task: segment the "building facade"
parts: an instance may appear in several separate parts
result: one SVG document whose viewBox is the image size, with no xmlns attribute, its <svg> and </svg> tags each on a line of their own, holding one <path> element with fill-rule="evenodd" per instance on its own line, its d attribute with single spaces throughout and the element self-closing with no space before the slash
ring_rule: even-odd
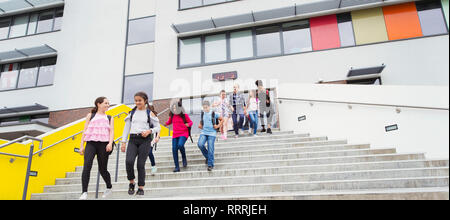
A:
<svg viewBox="0 0 450 220">
<path fill-rule="evenodd" d="M 399 86 L 414 90 L 418 87 L 437 88 L 449 88 L 448 0 L 393 0 L 389 1 L 373 0 L 356 1 L 352 0 L 98 0 L 57 0 L 37 1 L 7 0 L 0 2 L 0 108 L 0 138 L 11 139 L 24 134 L 42 133 L 81 118 L 90 110 L 96 97 L 106 96 L 115 104 L 132 104 L 134 92 L 143 91 L 148 92 L 159 113 L 167 109 L 172 98 L 183 98 L 183 104 L 195 120 L 199 120 L 202 100 L 211 100 L 223 89 L 230 93 L 235 84 L 239 84 L 242 91 L 256 89 L 255 80 L 262 80 L 274 97 L 284 84 L 310 85 L 315 84 L 355 84 L 369 86 Z M 272 123 L 277 127 L 281 124 L 276 116 Z M 162 114 L 163 121 L 168 114 Z"/>
</svg>

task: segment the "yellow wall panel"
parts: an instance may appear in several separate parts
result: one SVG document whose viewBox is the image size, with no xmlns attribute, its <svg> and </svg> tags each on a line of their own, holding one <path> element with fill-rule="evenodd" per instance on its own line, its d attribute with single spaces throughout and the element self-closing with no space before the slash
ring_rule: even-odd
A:
<svg viewBox="0 0 450 220">
<path fill-rule="evenodd" d="M 382 8 L 377 8 L 373 9 L 370 9 L 351 12 L 355 34 L 356 45 L 358 45 L 374 43 L 388 41 L 388 37 Z"/>
</svg>

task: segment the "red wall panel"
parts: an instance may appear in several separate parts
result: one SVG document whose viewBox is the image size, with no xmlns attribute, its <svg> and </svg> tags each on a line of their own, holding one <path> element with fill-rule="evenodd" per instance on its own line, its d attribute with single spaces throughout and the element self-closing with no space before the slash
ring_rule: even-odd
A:
<svg viewBox="0 0 450 220">
<path fill-rule="evenodd" d="M 336 15 L 327 15 L 329 16 L 316 17 L 310 19 L 310 24 L 312 39 L 313 46 L 313 50 L 321 50 L 340 47 L 340 41 L 339 32 Z"/>
</svg>

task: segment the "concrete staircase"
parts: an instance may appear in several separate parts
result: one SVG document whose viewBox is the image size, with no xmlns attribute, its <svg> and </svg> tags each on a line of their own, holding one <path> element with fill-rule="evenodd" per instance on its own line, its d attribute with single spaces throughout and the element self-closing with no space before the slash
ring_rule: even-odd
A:
<svg viewBox="0 0 450 220">
<path fill-rule="evenodd" d="M 125 153 L 120 153 L 119 162 L 118 182 L 113 184 L 113 194 L 109 199 L 207 200 L 241 200 L 264 199 L 289 200 L 306 199 L 310 200 L 357 199 L 436 199 L 449 200 L 449 159 L 429 160 L 424 157 L 424 153 L 398 153 L 392 148 L 371 149 L 369 143 L 350 144 L 345 140 L 330 140 L 326 137 L 312 137 L 308 134 L 298 134 L 277 131 L 272 135 L 263 134 L 256 138 L 244 135 L 238 139 L 230 138 L 229 140 L 216 142 L 215 165 L 214 171 L 208 173 L 205 160 L 195 143 L 187 142 L 188 168 L 183 168 L 181 173 L 173 173 L 173 161 L 171 153 L 171 140 L 167 138 L 162 139 L 155 153 L 158 171 L 154 177 L 150 175 L 150 163 L 147 159 L 147 180 L 144 196 L 129 196 L 125 167 Z M 33 200 L 62 199 L 78 199 L 81 193 L 81 177 L 82 167 L 77 167 L 75 172 L 70 173 L 63 179 L 57 179 L 55 185 L 45 187 L 44 193 L 31 195 Z M 96 180 L 98 166 L 93 166 L 89 190 L 89 199 L 95 199 Z M 117 151 L 109 159 L 109 171 L 114 182 Z M 105 189 L 105 184 L 101 178 L 99 198 Z M 194 136 L 194 142 L 198 140 Z"/>
</svg>

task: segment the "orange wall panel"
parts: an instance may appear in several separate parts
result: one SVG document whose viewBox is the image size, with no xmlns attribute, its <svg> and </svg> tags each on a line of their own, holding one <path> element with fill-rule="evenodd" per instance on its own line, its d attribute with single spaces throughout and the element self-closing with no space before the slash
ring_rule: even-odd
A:
<svg viewBox="0 0 450 220">
<path fill-rule="evenodd" d="M 394 40 L 411 38 L 423 36 L 417 11 L 416 6 L 414 2 L 403 4 L 383 7 L 383 11 L 388 34 L 389 40 Z"/>
</svg>

